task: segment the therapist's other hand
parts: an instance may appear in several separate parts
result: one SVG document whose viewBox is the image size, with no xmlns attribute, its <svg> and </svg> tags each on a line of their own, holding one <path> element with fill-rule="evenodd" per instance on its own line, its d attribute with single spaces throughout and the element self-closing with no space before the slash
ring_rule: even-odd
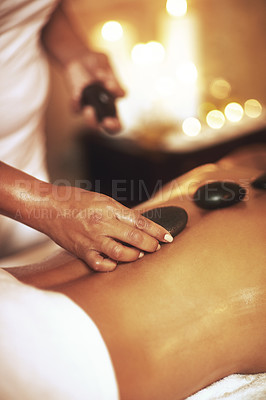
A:
<svg viewBox="0 0 266 400">
<path fill-rule="evenodd" d="M 111 271 L 115 269 L 118 262 L 129 262 L 134 261 L 143 256 L 145 252 L 154 252 L 160 248 L 159 242 L 168 242 L 172 240 L 167 230 L 140 215 L 138 211 L 129 209 L 125 207 L 111 198 L 102 194 L 87 191 L 77 188 L 61 186 L 54 187 L 54 192 L 50 199 L 49 204 L 53 213 L 53 218 L 47 218 L 42 221 L 43 226 L 38 229 L 45 233 L 61 246 L 84 261 L 92 269 L 98 271 Z"/>
<path fill-rule="evenodd" d="M 118 116 L 112 117 L 106 117 L 100 122 L 98 122 L 94 108 L 90 106 L 81 107 L 81 97 L 83 89 L 88 85 L 96 82 L 100 82 L 104 88 L 108 90 L 114 97 L 116 99 L 125 95 L 125 92 L 119 83 L 115 75 L 108 58 L 105 54 L 93 51 L 87 50 L 73 60 L 69 61 L 65 67 L 65 74 L 68 85 L 70 88 L 73 110 L 76 112 L 82 112 L 87 125 L 95 129 L 103 128 L 106 131 L 112 134 L 117 132 L 121 129 L 121 125 Z"/>
<path fill-rule="evenodd" d="M 41 41 L 46 51 L 50 56 L 61 68 L 69 86 L 74 110 L 82 112 L 87 123 L 92 128 L 98 129 L 102 128 L 110 133 L 114 133 L 120 130 L 121 126 L 118 118 L 112 117 L 104 118 L 102 122 L 98 122 L 93 107 L 80 107 L 80 101 L 82 92 L 85 87 L 96 82 L 100 82 L 104 88 L 111 92 L 115 99 L 125 94 L 115 75 L 108 58 L 105 54 L 94 51 L 87 46 L 87 44 L 72 18 L 72 14 L 69 7 L 65 7 L 65 2 L 61 1 L 56 8 L 50 17 L 48 22 L 42 30 Z"/>
</svg>

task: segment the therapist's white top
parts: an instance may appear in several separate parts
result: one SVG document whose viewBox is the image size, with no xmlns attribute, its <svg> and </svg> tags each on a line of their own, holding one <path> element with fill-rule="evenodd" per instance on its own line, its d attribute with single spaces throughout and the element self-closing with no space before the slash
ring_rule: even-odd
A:
<svg viewBox="0 0 266 400">
<path fill-rule="evenodd" d="M 64 295 L 46 291 L 39 290 L 21 283 L 0 268 L 0 400 L 118 400 L 119 396 L 113 368 L 109 355 L 103 340 L 97 328 L 91 319 L 76 305 Z"/>
<path fill-rule="evenodd" d="M 45 158 L 44 118 L 49 84 L 49 73 L 46 58 L 40 43 L 40 32 L 59 0 L 0 0 L 0 160 L 43 180 L 48 181 Z M 0 217 L 0 257 L 13 253 L 37 241 L 44 239 L 44 235 L 5 217 Z"/>
<path fill-rule="evenodd" d="M 118 391 L 112 364 L 106 347 L 100 333 L 94 323 L 82 310 L 66 297 L 58 294 L 41 291 L 20 283 L 0 268 L 0 398 L 7 400 L 25 399 L 32 400 L 118 400 Z M 49 82 L 48 64 L 39 42 L 40 32 L 57 3 L 57 0 L 0 0 L 0 160 L 43 180 L 48 180 L 45 162 L 44 118 Z M 16 251 L 40 239 L 38 232 L 4 217 L 0 217 L 0 256 Z"/>
</svg>

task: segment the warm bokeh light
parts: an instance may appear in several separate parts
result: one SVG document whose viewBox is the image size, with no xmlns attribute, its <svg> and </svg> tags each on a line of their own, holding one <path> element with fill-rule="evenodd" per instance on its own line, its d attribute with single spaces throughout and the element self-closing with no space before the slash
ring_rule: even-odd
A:
<svg viewBox="0 0 266 400">
<path fill-rule="evenodd" d="M 185 119 L 182 125 L 182 129 L 185 134 L 189 136 L 196 136 L 200 133 L 201 129 L 201 125 L 200 121 L 197 118 L 191 117 Z"/>
<path fill-rule="evenodd" d="M 230 95 L 231 91 L 231 86 L 229 82 L 224 79 L 220 78 L 212 81 L 210 85 L 210 92 L 212 96 L 218 99 L 224 99 L 228 97 Z"/>
<path fill-rule="evenodd" d="M 151 61 L 155 63 L 160 63 L 164 60 L 165 54 L 165 50 L 162 44 L 158 42 L 154 41 L 151 41 L 146 44 L 147 52 Z"/>
<path fill-rule="evenodd" d="M 244 105 L 244 109 L 247 116 L 251 118 L 258 118 L 262 113 L 262 107 L 258 100 L 254 99 L 250 99 L 246 101 Z"/>
<path fill-rule="evenodd" d="M 225 108 L 224 112 L 227 119 L 232 122 L 238 122 L 242 119 L 244 112 L 242 107 L 239 103 L 233 102 L 231 103 L 229 103 Z"/>
<path fill-rule="evenodd" d="M 155 89 L 158 94 L 163 97 L 166 97 L 171 95 L 174 91 L 174 87 L 175 83 L 173 79 L 170 77 L 166 76 L 162 76 L 158 78 L 158 79 L 155 83 Z"/>
<path fill-rule="evenodd" d="M 197 69 L 194 63 L 192 62 L 186 62 L 177 67 L 176 72 L 177 79 L 181 82 L 188 83 L 195 83 L 197 79 L 198 74 Z"/>
<path fill-rule="evenodd" d="M 143 43 L 137 43 L 133 48 L 131 52 L 132 61 L 136 64 L 142 64 L 144 61 L 146 57 L 145 50 L 146 45 Z"/>
<path fill-rule="evenodd" d="M 123 36 L 123 29 L 120 23 L 116 21 L 109 21 L 103 24 L 101 32 L 103 38 L 107 41 L 114 42 L 120 40 Z"/>
<path fill-rule="evenodd" d="M 212 110 L 207 114 L 206 121 L 209 127 L 213 128 L 214 129 L 218 129 L 222 128 L 225 122 L 225 118 L 222 112 L 218 110 Z"/>
<path fill-rule="evenodd" d="M 165 50 L 162 44 L 158 42 L 154 41 L 152 41 L 145 44 L 143 43 L 136 44 L 133 48 L 131 54 L 132 59 L 135 64 L 144 65 L 148 65 L 157 64 L 161 63 L 164 59 L 165 55 Z"/>
<path fill-rule="evenodd" d="M 184 16 L 187 12 L 187 1 L 185 0 L 167 0 L 166 5 L 166 9 L 169 15 L 176 17 L 180 17 Z"/>
</svg>

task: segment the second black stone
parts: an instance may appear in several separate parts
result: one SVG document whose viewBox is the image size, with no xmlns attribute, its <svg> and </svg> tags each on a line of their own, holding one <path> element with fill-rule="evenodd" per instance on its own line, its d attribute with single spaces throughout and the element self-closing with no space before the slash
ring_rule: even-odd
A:
<svg viewBox="0 0 266 400">
<path fill-rule="evenodd" d="M 198 207 L 205 209 L 216 209 L 228 207 L 233 205 L 239 202 L 244 199 L 246 193 L 245 189 L 236 183 L 227 181 L 219 181 L 215 182 L 208 183 L 198 188 L 194 195 L 193 199 Z"/>
</svg>

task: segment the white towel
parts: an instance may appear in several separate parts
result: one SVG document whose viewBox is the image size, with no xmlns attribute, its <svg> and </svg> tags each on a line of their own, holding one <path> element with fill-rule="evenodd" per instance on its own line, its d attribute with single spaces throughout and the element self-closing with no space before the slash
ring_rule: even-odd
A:
<svg viewBox="0 0 266 400">
<path fill-rule="evenodd" d="M 201 390 L 195 394 L 187 398 L 187 400 L 266 400 L 266 373 L 262 373 L 263 374 L 243 375 L 237 374 L 231 375 Z"/>
<path fill-rule="evenodd" d="M 78 306 L 65 296 L 56 293 L 39 290 L 21 283 L 0 268 L 0 400 L 7 400 L 25 399 L 30 400 L 71 400 L 75 399 L 84 400 L 118 400 L 119 396 L 114 372 L 108 351 L 99 331 L 93 322 Z"/>
</svg>

